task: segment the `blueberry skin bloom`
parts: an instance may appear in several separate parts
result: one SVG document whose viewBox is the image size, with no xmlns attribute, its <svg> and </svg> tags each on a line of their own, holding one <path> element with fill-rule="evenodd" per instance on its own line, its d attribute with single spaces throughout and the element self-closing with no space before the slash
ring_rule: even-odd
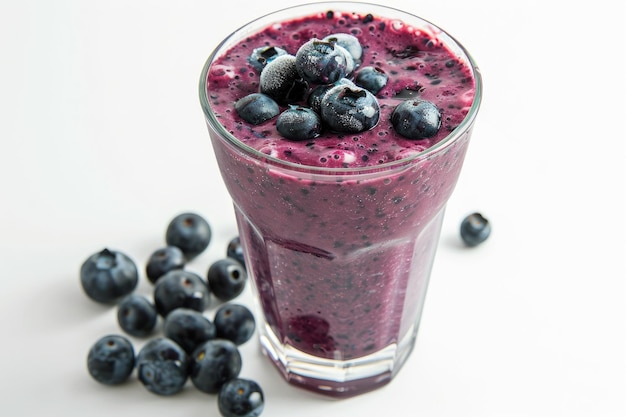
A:
<svg viewBox="0 0 626 417">
<path fill-rule="evenodd" d="M 136 294 L 131 294 L 120 301 L 118 305 L 117 315 L 118 323 L 125 332 L 133 336 L 140 337 L 146 337 L 154 330 L 157 320 L 157 312 L 154 304 L 144 297 Z"/>
<path fill-rule="evenodd" d="M 322 120 L 333 130 L 340 132 L 358 133 L 371 129 L 378 123 L 380 114 L 380 107 L 374 95 L 365 89 L 357 86 L 341 85 L 337 85 L 329 90 L 323 97 L 321 103 L 321 112 Z"/>
<path fill-rule="evenodd" d="M 260 92 L 269 96 L 274 99 L 277 103 L 282 104 L 293 102 L 297 102 L 303 99 L 308 90 L 308 84 L 301 76 L 298 72 L 296 65 L 296 57 L 292 55 L 282 55 L 269 62 L 263 69 L 259 77 Z"/>
<path fill-rule="evenodd" d="M 395 130 L 401 135 L 409 139 L 422 139 L 431 137 L 437 134 L 441 125 L 441 115 L 436 105 L 428 101 L 417 99 L 410 99 L 404 101 L 397 106 L 392 113 L 391 120 Z"/>
<path fill-rule="evenodd" d="M 276 58 L 280 56 L 288 54 L 287 51 L 281 48 L 273 46 L 264 46 L 262 47 L 255 48 L 251 54 L 248 58 L 248 62 L 259 72 L 270 62 Z"/>
<path fill-rule="evenodd" d="M 296 66 L 299 73 L 304 79 L 310 82 L 318 84 L 328 84 L 333 83 L 347 76 L 354 67 L 354 62 L 352 56 L 342 47 L 331 41 L 329 42 L 313 38 L 302 45 L 298 50 L 296 54 Z"/>
<path fill-rule="evenodd" d="M 175 246 L 168 246 L 158 249 L 152 253 L 148 260 L 146 267 L 146 275 L 150 282 L 154 284 L 160 277 L 171 270 L 184 268 L 186 260 L 184 254 L 181 249 Z"/>
<path fill-rule="evenodd" d="M 80 271 L 80 278 L 82 287 L 87 296 L 93 300 L 102 303 L 114 303 L 123 297 L 129 294 L 136 288 L 138 281 L 138 270 L 133 260 L 122 252 L 105 249 L 92 255 L 82 264 Z"/>
<path fill-rule="evenodd" d="M 309 108 L 298 106 L 291 106 L 278 116 L 276 127 L 279 133 L 284 137 L 291 140 L 298 141 L 314 139 L 321 134 L 322 126 L 321 120 L 319 116 L 316 112 Z"/>
<path fill-rule="evenodd" d="M 252 93 L 240 99 L 235 102 L 235 110 L 240 117 L 247 122 L 254 125 L 258 125 L 275 117 L 280 113 L 280 109 L 277 103 L 270 97 L 261 93 Z"/>
<path fill-rule="evenodd" d="M 166 317 L 174 309 L 183 307 L 192 309 L 201 312 L 208 308 L 210 301 L 210 293 L 206 282 L 198 275 L 192 272 L 184 270 L 173 270 L 161 277 L 156 284 L 154 290 L 154 300 L 157 311 L 162 317 Z"/>
<path fill-rule="evenodd" d="M 171 312 L 164 321 L 163 328 L 164 335 L 179 344 L 187 353 L 191 354 L 200 345 L 209 340 L 216 338 L 216 327 L 208 318 L 198 311 L 185 308 L 178 308 Z"/>
<path fill-rule="evenodd" d="M 211 264 L 207 273 L 207 280 L 210 291 L 219 299 L 223 301 L 229 301 L 241 294 L 245 287 L 247 279 L 247 273 L 245 268 L 236 260 L 227 257 L 216 261 Z"/>
<path fill-rule="evenodd" d="M 463 241 L 466 245 L 471 247 L 476 246 L 484 242 L 491 234 L 491 225 L 487 218 L 486 218 L 479 213 L 472 213 L 464 218 L 460 226 L 460 234 Z"/>
<path fill-rule="evenodd" d="M 187 260 L 190 260 L 204 251 L 208 246 L 210 242 L 212 234 L 209 223 L 201 216 L 195 213 L 183 213 L 178 215 L 167 225 L 165 240 L 168 246 L 176 246 L 184 253 Z"/>
<path fill-rule="evenodd" d="M 172 340 L 162 337 L 149 340 L 139 352 L 136 359 L 138 377 L 146 389 L 153 393 L 166 396 L 176 394 L 182 390 L 188 378 L 189 362 L 188 356 L 184 350 Z"/>
<path fill-rule="evenodd" d="M 108 335 L 101 338 L 90 348 L 87 359 L 87 365 L 90 375 L 97 381 L 103 384 L 110 385 L 114 385 L 119 384 L 127 380 L 133 371 L 135 364 L 135 358 L 134 349 L 131 343 L 127 338 L 117 335 Z"/>
<path fill-rule="evenodd" d="M 388 78 L 387 74 L 381 69 L 377 67 L 367 66 L 361 69 L 356 76 L 355 83 L 359 86 L 365 88 L 373 94 L 377 94 L 387 84 Z"/>
<path fill-rule="evenodd" d="M 257 417 L 262 413 L 264 406 L 264 394 L 259 384 L 251 380 L 240 378 L 235 378 L 226 382 L 222 387 L 218 395 L 218 407 L 222 416 L 227 417 Z"/>
<path fill-rule="evenodd" d="M 332 42 L 342 47 L 349 52 L 355 62 L 359 62 L 361 59 L 363 53 L 363 49 L 358 39 L 354 36 L 350 34 L 344 33 L 337 33 L 326 36 L 323 40 L 327 42 Z"/>
<path fill-rule="evenodd" d="M 241 369 L 242 363 L 241 356 L 236 345 L 229 340 L 215 339 L 206 342 L 197 348 L 194 352 L 191 358 L 190 373 L 190 377 L 195 387 L 201 391 L 207 393 L 218 393 L 222 385 L 227 381 L 238 376 Z"/>
<path fill-rule="evenodd" d="M 214 322 L 216 329 L 217 337 L 229 340 L 238 345 L 240 345 L 248 341 L 254 333 L 255 327 L 255 319 L 251 311 L 245 306 L 237 304 L 225 304 L 216 311 L 214 318 Z"/>
</svg>

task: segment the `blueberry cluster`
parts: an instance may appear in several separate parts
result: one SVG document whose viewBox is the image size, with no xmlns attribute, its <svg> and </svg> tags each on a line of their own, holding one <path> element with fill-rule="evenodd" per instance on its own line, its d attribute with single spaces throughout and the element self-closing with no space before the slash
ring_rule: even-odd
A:
<svg viewBox="0 0 626 417">
<path fill-rule="evenodd" d="M 376 96 L 387 84 L 389 77 L 382 69 L 370 66 L 359 68 L 362 60 L 363 48 L 356 36 L 346 33 L 336 33 L 320 39 L 314 38 L 306 40 L 293 55 L 279 46 L 269 46 L 254 48 L 247 61 L 259 72 L 259 92 L 246 95 L 235 102 L 235 110 L 243 120 L 253 125 L 258 125 L 275 118 L 277 131 L 286 139 L 297 141 L 310 140 L 320 136 L 325 128 L 337 132 L 356 133 L 369 130 L 376 126 L 380 117 L 380 107 Z M 441 126 L 441 114 L 434 104 L 424 100 L 412 99 L 398 105 L 390 120 L 399 134 L 410 139 L 420 139 L 434 136 Z"/>
<path fill-rule="evenodd" d="M 158 395 L 167 396 L 180 392 L 189 381 L 201 392 L 218 395 L 218 408 L 224 417 L 246 416 L 253 417 L 261 414 L 264 404 L 263 392 L 256 382 L 239 377 L 243 361 L 238 347 L 252 338 L 256 325 L 254 315 L 247 307 L 232 301 L 246 288 L 247 276 L 241 245 L 238 237 L 233 238 L 226 249 L 226 257 L 217 260 L 209 266 L 206 279 L 186 268 L 187 262 L 203 252 L 209 245 L 212 230 L 205 219 L 194 213 L 184 213 L 172 219 L 167 228 L 165 246 L 153 252 L 146 262 L 146 278 L 153 286 L 152 300 L 135 292 L 139 275 L 137 266 L 129 256 L 119 251 L 106 249 L 91 256 L 83 263 L 80 273 L 80 281 L 85 294 L 94 301 L 117 306 L 117 322 L 124 334 L 109 334 L 96 341 L 90 349 L 87 358 L 87 371 L 96 381 L 108 385 L 116 385 L 127 381 L 135 370 L 138 379 L 148 391 Z M 137 353 L 130 339 L 126 335 L 138 338 L 149 338 Z M 205 313 L 214 298 L 221 302 L 211 319 Z M 156 332 L 159 316 L 162 320 L 161 333 Z"/>
</svg>

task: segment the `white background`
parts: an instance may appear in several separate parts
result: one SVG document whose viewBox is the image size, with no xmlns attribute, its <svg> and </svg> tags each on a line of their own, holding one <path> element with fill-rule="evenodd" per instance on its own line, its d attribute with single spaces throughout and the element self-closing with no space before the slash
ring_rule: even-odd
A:
<svg viewBox="0 0 626 417">
<path fill-rule="evenodd" d="M 259 352 L 256 339 L 243 346 L 243 376 L 260 381 L 266 396 L 265 417 L 417 415 L 421 416 L 626 416 L 625 189 L 625 14 L 618 1 L 389 1 L 385 4 L 408 10 L 443 27 L 466 45 L 480 65 L 485 83 L 484 99 L 462 175 L 449 205 L 416 350 L 396 379 L 381 390 L 348 400 L 332 401 L 286 385 Z M 118 332 L 114 309 L 90 302 L 79 287 L 78 269 L 85 258 L 105 246 L 124 251 L 142 268 L 150 253 L 162 245 L 166 222 L 181 211 L 193 210 L 208 217 L 215 233 L 211 247 L 188 267 L 204 276 L 209 264 L 224 255 L 226 242 L 237 233 L 229 197 L 219 177 L 197 96 L 198 75 L 207 56 L 222 38 L 254 17 L 299 2 L 291 0 L 255 1 L 66 1 L 0 0 L 0 406 L 5 416 L 217 416 L 216 399 L 189 386 L 179 395 L 165 399 L 147 392 L 136 379 L 113 389 L 91 380 L 84 364 L 90 344 L 106 333 Z M 483 246 L 470 250 L 461 246 L 456 230 L 461 217 L 477 209 L 492 220 L 493 236 Z M 149 295 L 150 287 L 143 275 L 138 290 Z M 240 301 L 249 302 L 249 292 Z"/>
</svg>

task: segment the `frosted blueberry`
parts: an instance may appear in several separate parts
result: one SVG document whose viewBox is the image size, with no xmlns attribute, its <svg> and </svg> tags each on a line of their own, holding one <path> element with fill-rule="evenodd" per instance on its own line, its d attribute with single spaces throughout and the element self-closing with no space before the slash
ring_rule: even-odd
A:
<svg viewBox="0 0 626 417">
<path fill-rule="evenodd" d="M 276 58 L 280 56 L 288 54 L 287 51 L 281 48 L 273 46 L 262 46 L 254 49 L 251 54 L 248 58 L 248 62 L 256 69 L 260 72 L 267 64 Z"/>
<path fill-rule="evenodd" d="M 360 69 L 356 76 L 355 81 L 356 85 L 360 86 L 365 88 L 373 94 L 376 94 L 387 84 L 388 78 L 387 74 L 381 69 L 377 67 L 367 66 Z"/>
<path fill-rule="evenodd" d="M 354 62 L 348 51 L 332 42 L 328 42 L 313 38 L 302 45 L 298 50 L 296 54 L 296 65 L 298 71 L 304 79 L 312 83 L 325 84 L 333 83 L 349 74 L 354 67 Z"/>
<path fill-rule="evenodd" d="M 321 84 L 312 89 L 307 99 L 307 103 L 310 108 L 319 114 L 321 113 L 321 102 L 323 97 L 329 90 L 335 86 L 340 84 L 353 86 L 355 85 L 352 81 L 347 78 L 342 78 L 334 83 L 330 84 Z"/>
<path fill-rule="evenodd" d="M 308 84 L 299 73 L 296 67 L 296 57 L 292 55 L 283 55 L 274 59 L 265 66 L 260 75 L 260 91 L 265 94 L 271 97 L 280 104 L 299 101 L 303 99 L 308 89 Z"/>
<path fill-rule="evenodd" d="M 368 130 L 372 128 L 378 123 L 380 114 L 380 108 L 378 102 L 373 94 L 361 87 L 344 85 L 337 85 L 328 91 L 323 97 L 321 103 L 321 114 L 323 122 L 327 124 L 334 131 L 355 133 Z"/>
<path fill-rule="evenodd" d="M 315 111 L 309 108 L 298 106 L 291 106 L 279 115 L 276 123 L 276 127 L 279 133 L 284 137 L 288 139 L 297 141 L 314 139 L 320 135 L 322 129 L 322 125 L 320 117 Z"/>
</svg>

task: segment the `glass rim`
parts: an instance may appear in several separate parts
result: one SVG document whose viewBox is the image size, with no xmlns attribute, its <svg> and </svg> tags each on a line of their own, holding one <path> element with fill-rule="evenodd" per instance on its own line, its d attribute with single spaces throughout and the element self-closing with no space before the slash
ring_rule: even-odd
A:
<svg viewBox="0 0 626 417">
<path fill-rule="evenodd" d="M 233 31 L 220 42 L 211 53 L 204 64 L 200 77 L 199 90 L 200 102 L 207 122 L 213 129 L 217 133 L 231 145 L 258 161 L 289 170 L 319 174 L 335 175 L 340 174 L 360 174 L 392 169 L 409 165 L 418 160 L 427 159 L 443 150 L 465 135 L 471 128 L 474 122 L 482 100 L 482 79 L 480 71 L 474 59 L 461 43 L 439 26 L 410 12 L 393 7 L 367 2 L 345 0 L 347 1 L 326 1 L 310 3 L 304 3 L 275 10 L 252 20 Z M 475 92 L 473 101 L 468 112 L 460 124 L 445 137 L 435 144 L 419 152 L 407 157 L 375 165 L 356 167 L 324 167 L 291 162 L 263 153 L 239 140 L 234 135 L 227 131 L 214 114 L 207 95 L 207 82 L 208 72 L 213 62 L 224 52 L 222 49 L 231 41 L 242 38 L 247 29 L 258 25 L 255 30 L 262 30 L 265 26 L 261 26 L 262 22 L 266 21 L 266 26 L 274 21 L 267 20 L 273 16 L 290 12 L 295 12 L 291 17 L 304 17 L 305 13 L 297 14 L 298 10 L 322 11 L 331 10 L 342 12 L 349 12 L 349 6 L 365 8 L 375 8 L 381 11 L 385 10 L 411 18 L 416 19 L 437 30 L 438 35 L 445 35 L 448 39 L 444 40 L 448 46 L 453 46 L 461 52 L 471 71 L 475 86 Z M 389 17 L 382 14 L 381 17 Z"/>
</svg>

